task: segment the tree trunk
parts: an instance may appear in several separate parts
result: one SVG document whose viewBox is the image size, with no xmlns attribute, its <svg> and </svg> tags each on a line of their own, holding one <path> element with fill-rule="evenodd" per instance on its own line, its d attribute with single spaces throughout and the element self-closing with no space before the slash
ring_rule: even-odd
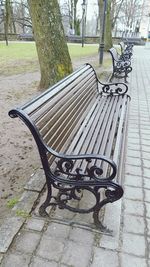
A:
<svg viewBox="0 0 150 267">
<path fill-rule="evenodd" d="M 107 0 L 107 12 L 106 17 L 105 32 L 105 48 L 104 46 L 105 51 L 106 51 L 112 47 L 113 46 L 112 37 L 112 28 L 111 13 L 111 0 Z"/>
<path fill-rule="evenodd" d="M 100 20 L 99 18 L 100 24 L 100 40 L 102 37 L 102 32 L 103 22 L 104 8 L 104 1 L 102 0 L 98 0 L 99 12 L 99 16 Z"/>
<path fill-rule="evenodd" d="M 57 1 L 41 0 L 28 0 L 32 21 L 34 36 L 36 44 L 39 61 L 40 65 L 41 75 L 40 88 L 44 89 L 55 83 L 72 72 L 72 66 L 70 57 L 67 46 L 63 28 L 59 6 Z"/>
<path fill-rule="evenodd" d="M 9 11 L 10 11 L 9 7 L 10 3 L 10 0 L 6 0 L 5 3 L 5 13 L 4 20 L 4 24 L 5 38 L 6 44 L 8 47 L 8 32 L 10 19 L 10 15 Z"/>
</svg>

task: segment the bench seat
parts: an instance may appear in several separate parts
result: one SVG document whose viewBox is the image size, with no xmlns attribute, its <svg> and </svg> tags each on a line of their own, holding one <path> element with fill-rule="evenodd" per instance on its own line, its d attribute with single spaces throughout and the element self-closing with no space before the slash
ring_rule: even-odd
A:
<svg viewBox="0 0 150 267">
<path fill-rule="evenodd" d="M 128 89 L 127 85 L 123 83 L 109 84 L 101 83 L 98 79 L 94 69 L 90 64 L 86 64 L 59 82 L 37 97 L 20 108 L 13 109 L 8 113 L 12 118 L 17 117 L 21 118 L 29 128 L 37 144 L 46 178 L 47 188 L 47 198 L 40 208 L 40 215 L 47 215 L 46 208 L 51 205 L 57 205 L 61 208 L 66 208 L 72 211 L 82 213 L 93 212 L 94 223 L 103 230 L 104 228 L 99 218 L 100 209 L 109 202 L 114 202 L 123 196 L 123 190 L 121 184 L 121 178 L 118 171 L 119 166 L 121 166 L 121 162 L 127 117 L 128 106 L 130 98 L 126 93 Z M 67 204 L 68 200 L 73 199 L 78 199 L 77 193 L 85 189 L 95 196 L 96 202 L 94 206 L 90 208 L 84 209 L 73 208 Z M 57 198 L 52 196 L 52 187 L 57 188 L 58 192 Z M 100 197 L 100 191 L 101 187 L 105 190 L 104 197 Z M 50 200 L 55 199 L 55 203 Z"/>
</svg>

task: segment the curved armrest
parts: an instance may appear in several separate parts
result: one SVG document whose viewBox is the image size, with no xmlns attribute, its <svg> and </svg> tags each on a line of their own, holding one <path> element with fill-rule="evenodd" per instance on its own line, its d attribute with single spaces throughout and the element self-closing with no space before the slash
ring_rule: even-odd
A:
<svg viewBox="0 0 150 267">
<path fill-rule="evenodd" d="M 111 181 L 116 175 L 117 171 L 117 167 L 114 161 L 110 159 L 109 160 L 106 156 L 93 154 L 70 155 L 59 154 L 55 152 L 53 153 L 52 153 L 51 148 L 47 147 L 47 151 L 53 154 L 56 158 L 59 158 L 57 162 L 56 163 L 56 169 L 54 173 L 55 178 L 57 181 L 61 181 L 61 174 L 63 174 L 63 176 L 62 180 L 67 179 L 68 181 L 68 175 L 69 177 L 69 185 L 72 181 L 72 184 L 77 183 L 77 182 L 82 184 L 85 183 L 91 185 L 97 185 L 98 183 L 99 182 L 104 183 L 107 181 Z M 109 175 L 108 177 L 104 177 L 103 174 L 103 164 L 100 163 L 104 163 L 109 165 L 110 170 Z M 81 162 L 85 161 L 84 164 L 85 168 L 84 171 L 80 168 Z"/>
<path fill-rule="evenodd" d="M 112 83 L 104 84 L 99 81 L 99 82 L 102 86 L 102 92 L 109 95 L 123 95 L 127 93 L 128 89 L 128 88 L 127 84 L 123 83 Z"/>
</svg>

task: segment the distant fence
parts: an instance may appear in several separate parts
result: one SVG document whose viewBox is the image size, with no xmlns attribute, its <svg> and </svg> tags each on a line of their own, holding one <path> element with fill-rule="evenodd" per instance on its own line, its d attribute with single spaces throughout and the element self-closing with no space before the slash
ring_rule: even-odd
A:
<svg viewBox="0 0 150 267">
<path fill-rule="evenodd" d="M 22 41 L 34 41 L 34 39 L 33 34 L 8 34 L 8 40 L 11 41 L 19 40 Z M 84 39 L 84 43 L 87 44 L 99 44 L 100 42 L 100 37 L 98 36 L 85 36 Z M 70 36 L 66 36 L 66 38 L 67 42 L 74 43 L 82 43 L 82 38 L 81 36 L 71 35 Z M 146 40 L 146 39 L 138 37 L 131 37 L 127 39 L 134 44 L 139 45 L 144 45 Z M 113 43 L 115 44 L 117 44 L 124 38 L 120 37 L 113 37 Z M 0 41 L 4 41 L 5 39 L 5 35 L 4 33 L 0 33 Z"/>
<path fill-rule="evenodd" d="M 17 40 L 18 34 L 13 34 L 15 33 L 11 34 L 8 34 L 8 40 L 13 41 Z M 4 33 L 0 33 L 0 41 L 4 41 L 5 39 L 5 34 Z"/>
</svg>

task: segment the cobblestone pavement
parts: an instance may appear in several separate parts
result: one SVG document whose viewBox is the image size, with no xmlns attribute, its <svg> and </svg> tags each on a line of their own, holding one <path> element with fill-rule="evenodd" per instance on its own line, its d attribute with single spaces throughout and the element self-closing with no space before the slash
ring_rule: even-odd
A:
<svg viewBox="0 0 150 267">
<path fill-rule="evenodd" d="M 16 236 L 7 252 L 0 254 L 1 267 L 24 267 L 28 266 L 33 267 L 108 267 L 146 267 L 150 266 L 150 51 L 144 47 L 134 47 L 133 71 L 130 76 L 130 80 L 129 85 L 130 89 L 131 101 L 129 113 L 128 134 L 127 139 L 124 186 L 125 191 L 124 196 L 120 204 L 122 205 L 121 212 L 121 220 L 119 232 L 119 237 L 117 244 L 113 237 L 105 235 L 105 239 L 101 233 L 77 226 L 70 226 L 60 220 L 50 221 L 34 215 L 26 219 L 24 224 Z M 110 219 L 116 221 L 110 214 Z"/>
</svg>

